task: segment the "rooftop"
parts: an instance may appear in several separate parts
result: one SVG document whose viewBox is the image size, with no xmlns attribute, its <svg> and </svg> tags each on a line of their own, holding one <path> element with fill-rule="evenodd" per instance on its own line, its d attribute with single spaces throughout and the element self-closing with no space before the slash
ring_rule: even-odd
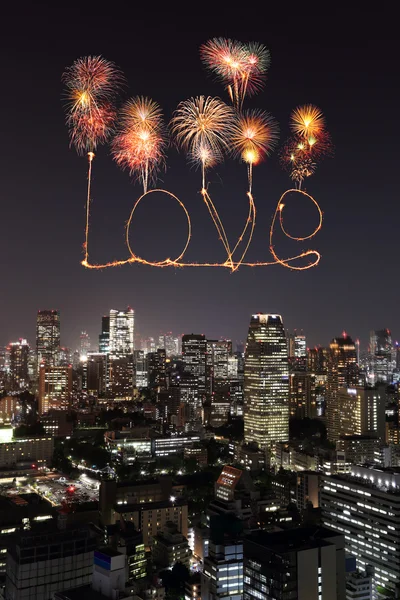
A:
<svg viewBox="0 0 400 600">
<path fill-rule="evenodd" d="M 247 541 L 263 547 L 276 553 L 285 553 L 298 550 L 303 550 L 327 546 L 329 545 L 329 538 L 337 537 L 337 533 L 326 528 L 320 527 L 304 527 L 296 529 L 284 530 L 270 533 L 260 530 L 253 533 L 245 539 L 245 544 Z"/>
</svg>

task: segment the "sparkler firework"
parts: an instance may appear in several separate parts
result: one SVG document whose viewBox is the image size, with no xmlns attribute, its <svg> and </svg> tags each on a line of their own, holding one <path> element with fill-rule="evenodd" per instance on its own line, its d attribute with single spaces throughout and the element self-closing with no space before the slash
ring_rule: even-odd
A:
<svg viewBox="0 0 400 600">
<path fill-rule="evenodd" d="M 67 106 L 67 115 L 66 120 L 70 136 L 70 143 L 75 146 L 78 154 L 83 154 L 87 151 L 88 163 L 85 241 L 84 245 L 85 253 L 85 262 L 88 262 L 88 242 L 91 193 L 92 164 L 98 144 L 104 143 L 112 136 L 116 115 L 114 104 L 118 91 L 124 80 L 122 74 L 115 64 L 99 56 L 89 56 L 78 59 L 69 67 L 65 71 L 62 78 L 66 86 Z"/>
<path fill-rule="evenodd" d="M 279 258 L 273 242 L 277 224 L 287 238 L 301 242 L 311 239 L 322 227 L 322 212 L 316 200 L 301 188 L 303 181 L 314 172 L 318 161 L 330 152 L 331 144 L 322 112 L 313 105 L 300 106 L 293 111 L 290 122 L 292 135 L 284 146 L 280 156 L 283 164 L 289 171 L 295 186 L 282 194 L 276 206 L 269 232 L 269 247 L 273 260 L 265 262 L 246 262 L 245 258 L 254 234 L 256 219 L 256 207 L 252 193 L 253 181 L 253 168 L 272 152 L 278 142 L 278 125 L 271 115 L 261 110 L 242 110 L 245 96 L 254 94 L 262 88 L 270 61 L 269 51 L 261 44 L 254 42 L 246 44 L 228 39 L 216 38 L 201 45 L 201 57 L 206 66 L 214 72 L 228 90 L 233 107 L 219 99 L 203 95 L 180 102 L 170 122 L 171 134 L 177 146 L 185 151 L 190 162 L 200 167 L 202 182 L 201 194 L 226 252 L 226 260 L 214 263 L 184 262 L 184 256 L 190 242 L 192 226 L 190 216 L 183 202 L 175 195 L 167 190 L 149 188 L 156 180 L 159 169 L 164 166 L 168 141 L 161 108 L 156 102 L 145 97 L 131 98 L 122 108 L 117 126 L 115 101 L 123 79 L 119 69 L 112 63 L 98 56 L 79 58 L 63 75 L 67 93 L 67 121 L 71 143 L 79 154 L 88 153 L 88 179 L 86 205 L 86 222 L 83 266 L 92 269 L 101 269 L 135 263 L 156 267 L 222 267 L 234 272 L 242 265 L 252 267 L 276 264 L 295 270 L 304 270 L 316 266 L 321 259 L 317 250 L 308 250 L 287 258 Z M 97 146 L 108 141 L 115 131 L 110 147 L 115 162 L 139 180 L 144 192 L 135 202 L 126 225 L 126 242 L 130 255 L 127 259 L 95 264 L 89 262 L 88 244 L 91 198 L 92 164 Z M 176 202 L 183 211 L 187 224 L 187 237 L 179 256 L 158 261 L 149 261 L 135 254 L 130 243 L 130 228 L 138 205 L 154 192 L 162 193 Z M 232 249 L 222 221 L 208 191 L 206 171 L 228 156 L 233 156 L 243 161 L 247 166 L 249 211 L 242 231 Z M 310 201 L 317 209 L 318 221 L 314 230 L 306 236 L 294 237 L 285 227 L 283 218 L 284 208 L 290 194 L 297 194 L 300 199 Z M 242 245 L 241 255 L 236 256 Z"/>
</svg>

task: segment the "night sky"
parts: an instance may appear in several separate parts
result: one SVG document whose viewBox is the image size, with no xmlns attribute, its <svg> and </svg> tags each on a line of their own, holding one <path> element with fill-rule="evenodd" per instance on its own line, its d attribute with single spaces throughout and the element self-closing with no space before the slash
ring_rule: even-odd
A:
<svg viewBox="0 0 400 600">
<path fill-rule="evenodd" d="M 279 312 L 288 328 L 304 329 L 309 345 L 326 344 L 343 329 L 366 345 L 370 328 L 388 327 L 400 338 L 398 251 L 400 206 L 397 186 L 399 174 L 398 47 L 387 31 L 369 25 L 356 31 L 331 25 L 302 33 L 299 27 L 278 21 L 258 27 L 258 19 L 221 23 L 211 19 L 182 25 L 171 20 L 146 21 L 108 18 L 73 20 L 70 14 L 67 22 L 46 22 L 38 17 L 8 24 L 0 40 L 2 56 L 1 133 L 2 154 L 0 188 L 2 222 L 0 344 L 26 337 L 33 344 L 37 309 L 54 308 L 60 309 L 62 345 L 76 347 L 81 329 L 86 329 L 96 344 L 102 317 L 110 308 L 134 307 L 137 331 L 145 336 L 171 330 L 176 334 L 194 331 L 212 337 L 229 337 L 236 342 L 245 339 L 251 312 Z M 161 104 L 168 120 L 179 101 L 199 94 L 227 96 L 223 88 L 204 70 L 199 57 L 199 45 L 214 35 L 263 42 L 271 51 L 272 61 L 265 90 L 246 101 L 246 107 L 268 109 L 280 122 L 281 142 L 289 135 L 288 121 L 291 110 L 301 103 L 314 103 L 323 109 L 335 148 L 335 158 L 324 160 L 305 187 L 319 202 L 324 213 L 323 227 L 316 237 L 302 245 L 276 234 L 276 249 L 281 257 L 297 254 L 300 249 L 316 248 L 323 255 L 318 268 L 296 273 L 280 266 L 251 269 L 244 267 L 232 275 L 225 269 L 159 269 L 135 265 L 93 272 L 81 267 L 85 217 L 86 160 L 70 149 L 61 97 L 63 69 L 80 56 L 97 53 L 119 64 L 129 82 L 121 98 L 146 94 Z M 141 189 L 112 162 L 108 147 L 100 147 L 95 158 L 90 246 L 91 261 L 98 262 L 129 257 L 124 240 L 124 224 Z M 185 156 L 171 147 L 159 185 L 180 196 L 192 217 L 193 239 L 185 259 L 224 261 L 224 252 L 200 194 L 201 174 L 187 164 Z M 176 255 L 185 241 L 185 222 L 178 206 L 161 194 L 142 203 L 132 230 L 131 245 L 138 254 L 154 260 Z M 210 194 L 219 211 L 230 240 L 236 239 L 247 215 L 246 165 L 231 159 L 209 172 Z M 277 152 L 255 169 L 253 190 L 258 212 L 256 233 L 248 258 L 252 260 L 269 260 L 268 232 L 278 196 L 290 186 L 290 178 L 280 167 Z M 307 203 L 293 200 L 287 219 L 288 228 L 302 236 L 316 225 L 316 216 Z"/>
</svg>

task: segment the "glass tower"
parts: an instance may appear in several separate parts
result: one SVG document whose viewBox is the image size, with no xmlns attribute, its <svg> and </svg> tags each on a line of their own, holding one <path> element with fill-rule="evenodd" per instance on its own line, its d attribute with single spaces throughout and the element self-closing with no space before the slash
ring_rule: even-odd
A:
<svg viewBox="0 0 400 600">
<path fill-rule="evenodd" d="M 59 362 L 60 346 L 60 313 L 56 310 L 39 310 L 37 316 L 36 341 L 37 364 L 39 369 L 40 363 L 45 363 L 49 366 L 57 366 Z"/>
<path fill-rule="evenodd" d="M 109 352 L 112 354 L 133 354 L 134 348 L 134 310 L 128 307 L 126 311 L 110 310 L 109 323 Z"/>
<path fill-rule="evenodd" d="M 244 380 L 244 434 L 246 443 L 255 443 L 260 448 L 268 448 L 276 442 L 289 440 L 289 385 L 288 352 L 286 337 L 281 316 L 273 314 L 255 314 L 251 318 L 245 353 Z"/>
</svg>

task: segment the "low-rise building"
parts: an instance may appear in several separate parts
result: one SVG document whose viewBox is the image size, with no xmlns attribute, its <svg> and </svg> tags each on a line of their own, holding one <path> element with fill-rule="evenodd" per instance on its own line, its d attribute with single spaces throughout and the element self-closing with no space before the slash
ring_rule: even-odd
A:
<svg viewBox="0 0 400 600">
<path fill-rule="evenodd" d="M 48 435 L 44 436 L 31 436 L 24 438 L 12 438 L 12 429 L 8 440 L 0 440 L 0 468 L 7 468 L 14 467 L 19 465 L 23 466 L 33 464 L 38 467 L 45 466 L 51 462 L 53 456 L 54 446 L 54 438 Z"/>
<path fill-rule="evenodd" d="M 167 568 L 171 568 L 178 562 L 183 563 L 188 569 L 190 563 L 191 551 L 189 547 L 188 541 L 184 535 L 178 530 L 176 524 L 172 522 L 167 522 L 163 531 L 159 533 L 153 538 L 152 545 L 152 552 L 155 563 L 161 567 Z"/>
</svg>

